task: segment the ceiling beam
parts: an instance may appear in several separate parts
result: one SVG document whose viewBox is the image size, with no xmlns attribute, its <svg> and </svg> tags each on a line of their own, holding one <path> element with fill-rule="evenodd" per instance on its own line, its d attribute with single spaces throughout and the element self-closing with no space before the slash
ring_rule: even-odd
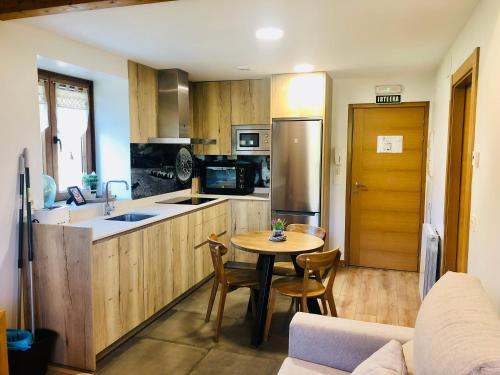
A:
<svg viewBox="0 0 500 375">
<path fill-rule="evenodd" d="M 91 0 L 16 0 L 0 0 L 0 20 L 7 20 L 64 13 L 77 11 L 101 9 L 106 8 L 127 6 L 170 1 L 174 0 L 101 0 L 99 1 Z"/>
</svg>

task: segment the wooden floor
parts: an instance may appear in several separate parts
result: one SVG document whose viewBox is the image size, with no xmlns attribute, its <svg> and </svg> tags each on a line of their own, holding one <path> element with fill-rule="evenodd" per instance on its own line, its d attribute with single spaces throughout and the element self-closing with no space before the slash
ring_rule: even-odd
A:
<svg viewBox="0 0 500 375">
<path fill-rule="evenodd" d="M 414 327 L 417 312 L 420 306 L 420 299 L 418 289 L 418 273 L 364 268 L 350 267 L 340 269 L 334 284 L 334 295 L 339 317 L 358 320 L 405 326 Z"/>
<path fill-rule="evenodd" d="M 288 298 L 279 296 L 274 317 L 271 330 L 275 330 L 271 340 L 256 351 L 249 346 L 248 338 L 253 320 L 244 318 L 248 301 L 248 291 L 242 289 L 234 292 L 228 297 L 224 317 L 222 335 L 219 343 L 215 344 L 212 339 L 213 335 L 213 326 L 204 322 L 205 313 L 211 286 L 210 281 L 199 289 L 147 328 L 121 350 L 119 355 L 115 355 L 98 373 L 105 375 L 125 375 L 138 373 L 139 369 L 156 368 L 162 356 L 167 356 L 173 350 L 182 350 L 189 354 L 191 349 L 195 355 L 203 348 L 210 353 L 191 370 L 185 372 L 179 371 L 178 375 L 214 373 L 225 374 L 233 373 L 230 364 L 235 361 L 247 360 L 254 365 L 258 360 L 261 367 L 256 365 L 250 366 L 244 373 L 250 375 L 258 374 L 263 375 L 275 374 L 283 359 L 287 356 L 288 342 L 287 312 L 290 303 Z M 341 267 L 338 272 L 333 289 L 339 317 L 374 322 L 413 327 L 420 304 L 417 273 L 352 267 L 348 268 Z M 47 375 L 79 375 L 83 373 L 51 367 Z M 158 353 L 149 356 L 149 363 L 145 358 L 143 352 L 135 347 L 148 344 L 148 352 L 158 349 Z M 268 367 L 268 371 L 263 371 L 261 366 Z M 279 322 L 280 314 L 283 322 Z M 138 368 L 132 368 L 136 363 Z"/>
</svg>

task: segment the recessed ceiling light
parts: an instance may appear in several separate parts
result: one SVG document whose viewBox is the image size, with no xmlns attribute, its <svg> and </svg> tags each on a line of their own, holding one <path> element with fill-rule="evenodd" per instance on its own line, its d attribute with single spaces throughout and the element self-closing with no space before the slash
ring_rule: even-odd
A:
<svg viewBox="0 0 500 375">
<path fill-rule="evenodd" d="M 255 35 L 257 39 L 264 40 L 277 40 L 282 38 L 284 33 L 283 30 L 275 27 L 265 27 L 257 29 Z"/>
<path fill-rule="evenodd" d="M 302 63 L 303 64 L 298 64 L 294 66 L 294 71 L 300 73 L 311 72 L 314 70 L 314 66 L 312 64 Z"/>
</svg>

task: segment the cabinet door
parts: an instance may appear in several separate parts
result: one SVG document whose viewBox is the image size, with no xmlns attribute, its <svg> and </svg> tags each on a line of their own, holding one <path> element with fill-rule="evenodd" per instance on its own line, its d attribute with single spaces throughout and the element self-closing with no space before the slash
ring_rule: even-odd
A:
<svg viewBox="0 0 500 375">
<path fill-rule="evenodd" d="M 143 235 L 141 231 L 136 231 L 118 238 L 119 242 L 119 279 L 120 301 L 120 316 L 124 332 L 127 332 L 136 327 L 145 320 L 143 272 Z"/>
<path fill-rule="evenodd" d="M 98 353 L 122 336 L 123 330 L 120 318 L 120 294 L 119 287 L 120 283 L 119 274 L 119 246 L 118 237 L 93 245 L 92 253 L 92 276 L 93 296 L 94 338 L 95 352 Z"/>
<path fill-rule="evenodd" d="M 231 155 L 231 149 L 231 87 L 229 81 L 221 81 L 219 82 L 201 82 L 193 84 L 193 116 L 194 134 L 198 135 L 202 134 L 202 138 L 217 140 L 215 145 L 205 145 L 201 148 L 197 147 L 195 153 L 202 153 L 206 155 Z"/>
<path fill-rule="evenodd" d="M 233 200 L 231 203 L 231 236 L 244 232 L 270 230 L 270 205 L 269 201 L 257 201 Z M 256 262 L 258 257 L 257 254 L 251 253 L 236 249 L 234 249 L 234 261 L 251 262 Z"/>
<path fill-rule="evenodd" d="M 270 124 L 270 79 L 259 79 L 257 80 L 251 80 L 231 81 L 231 121 L 232 125 L 266 124 Z"/>
<path fill-rule="evenodd" d="M 158 101 L 157 70 L 144 65 L 136 63 L 132 61 L 128 61 L 129 91 L 130 132 L 131 139 L 131 143 L 147 143 L 149 137 L 157 137 L 158 132 L 157 127 Z"/>
<path fill-rule="evenodd" d="M 173 296 L 175 299 L 194 285 L 194 266 L 193 241 L 192 218 L 190 219 L 191 214 L 172 219 L 172 237 L 171 241 L 172 245 L 172 265 L 173 287 Z"/>
<path fill-rule="evenodd" d="M 173 300 L 173 264 L 172 221 L 166 221 L 152 226 L 151 226 L 142 231 L 143 235 L 144 271 L 144 295 L 145 315 L 147 319 L 166 305 Z"/>
<path fill-rule="evenodd" d="M 323 117 L 325 113 L 326 75 L 323 71 L 318 73 L 286 74 L 274 75 L 272 78 L 271 90 L 272 90 L 271 106 L 272 118 L 299 117 Z M 326 104 L 331 106 L 331 103 Z"/>
<path fill-rule="evenodd" d="M 123 236 L 95 244 L 92 251 L 93 275 L 93 297 L 95 348 L 96 352 L 99 352 L 144 321 L 143 259 L 142 236 L 141 230 Z"/>
<path fill-rule="evenodd" d="M 219 241 L 229 247 L 227 232 L 228 228 L 227 221 L 229 206 L 229 202 L 225 202 L 212 206 L 211 206 L 197 213 L 201 213 L 201 224 L 198 218 L 195 229 L 197 241 L 195 241 L 194 252 L 195 278 L 195 283 L 199 282 L 214 272 L 213 266 L 208 243 L 208 236 L 213 233 L 217 234 Z M 224 256 L 224 261 L 231 259 L 231 255 L 230 252 Z M 197 233 L 203 233 L 200 235 Z"/>
</svg>

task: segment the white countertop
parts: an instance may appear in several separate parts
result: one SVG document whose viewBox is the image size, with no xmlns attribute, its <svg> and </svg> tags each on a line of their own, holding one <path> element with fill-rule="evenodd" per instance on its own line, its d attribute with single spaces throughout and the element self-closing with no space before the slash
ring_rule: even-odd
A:
<svg viewBox="0 0 500 375">
<path fill-rule="evenodd" d="M 264 201 L 269 200 L 269 195 L 264 193 L 258 193 L 243 196 L 223 195 L 225 196 L 200 194 L 194 195 L 189 194 L 177 196 L 194 197 L 203 197 L 216 198 L 215 200 L 197 205 L 167 204 L 159 204 L 153 202 L 164 200 L 161 196 L 148 198 L 143 205 L 134 204 L 126 209 L 127 202 L 121 202 L 122 208 L 115 210 L 111 216 L 99 216 L 67 225 L 77 227 L 93 228 L 93 241 L 95 241 L 133 230 L 160 221 L 176 216 L 184 214 L 231 199 L 240 200 L 260 200 Z M 135 222 L 130 222 L 107 220 L 111 217 L 118 216 L 125 213 L 133 213 L 156 215 L 153 217 Z"/>
</svg>

